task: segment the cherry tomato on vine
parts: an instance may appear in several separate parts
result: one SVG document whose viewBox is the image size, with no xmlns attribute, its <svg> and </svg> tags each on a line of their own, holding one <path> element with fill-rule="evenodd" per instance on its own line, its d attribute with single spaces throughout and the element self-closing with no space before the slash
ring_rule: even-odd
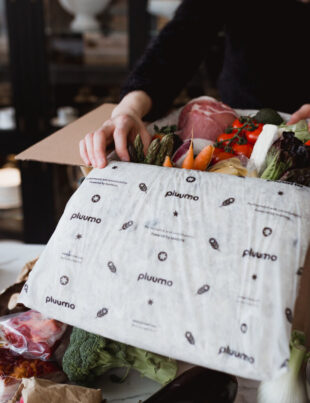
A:
<svg viewBox="0 0 310 403">
<path fill-rule="evenodd" d="M 233 144 L 232 147 L 234 153 L 238 155 L 244 155 L 248 158 L 250 158 L 253 148 L 254 147 L 250 144 L 248 143 L 246 144 Z"/>
<path fill-rule="evenodd" d="M 246 133 L 246 137 L 248 142 L 252 144 L 255 144 L 259 136 L 262 131 L 263 127 L 263 124 L 258 124 L 258 128 L 251 131 L 247 130 Z"/>
<path fill-rule="evenodd" d="M 236 155 L 235 154 L 223 151 L 225 150 L 220 148 L 215 148 L 213 154 L 212 160 L 212 164 L 216 164 L 218 162 L 227 159 L 232 158 Z"/>
<path fill-rule="evenodd" d="M 243 123 L 242 123 L 238 120 L 240 119 L 235 119 L 232 124 L 232 127 L 235 128 L 239 128 L 243 126 L 245 124 Z"/>
<path fill-rule="evenodd" d="M 226 145 L 230 139 L 231 140 L 234 136 L 234 133 L 224 133 L 220 134 L 217 138 L 217 142 L 223 142 L 223 145 Z"/>
</svg>

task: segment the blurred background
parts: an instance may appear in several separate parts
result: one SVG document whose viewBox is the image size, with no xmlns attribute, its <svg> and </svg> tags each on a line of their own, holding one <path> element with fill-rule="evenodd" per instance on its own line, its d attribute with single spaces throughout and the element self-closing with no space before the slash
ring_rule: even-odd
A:
<svg viewBox="0 0 310 403">
<path fill-rule="evenodd" d="M 129 71 L 143 52 L 149 41 L 162 29 L 172 16 L 180 1 L 176 0 L 0 0 L 0 239 L 14 239 L 30 243 L 46 243 L 51 235 L 69 198 L 78 186 L 82 174 L 78 167 L 64 166 L 34 162 L 17 162 L 14 158 L 16 154 L 104 102 L 117 103 L 121 87 Z M 220 32 L 209 50 L 207 71 L 203 63 L 197 74 L 175 101 L 175 106 L 183 105 L 188 99 L 204 94 L 217 96 L 216 83 L 221 66 L 224 43 L 224 33 Z"/>
</svg>

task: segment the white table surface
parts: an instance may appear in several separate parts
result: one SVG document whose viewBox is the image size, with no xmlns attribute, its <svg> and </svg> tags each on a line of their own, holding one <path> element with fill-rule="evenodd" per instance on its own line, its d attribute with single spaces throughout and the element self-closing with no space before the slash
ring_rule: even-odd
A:
<svg viewBox="0 0 310 403">
<path fill-rule="evenodd" d="M 24 244 L 18 241 L 0 241 L 0 291 L 15 283 L 15 281 L 19 273 L 25 264 L 39 256 L 43 249 L 45 245 L 40 245 Z"/>
<path fill-rule="evenodd" d="M 14 283 L 23 266 L 28 262 L 38 257 L 43 250 L 45 245 L 31 244 L 24 244 L 18 241 L 11 241 L 2 240 L 0 243 L 0 292 Z M 146 399 L 156 392 L 160 387 L 157 383 L 142 377 L 135 371 L 131 371 L 125 382 L 119 385 L 111 382 L 107 376 L 103 379 L 105 386 L 103 389 L 103 395 L 107 400 L 108 403 L 137 403 Z M 256 403 L 256 391 L 258 382 L 244 379 L 238 378 L 238 396 L 234 403 Z"/>
</svg>

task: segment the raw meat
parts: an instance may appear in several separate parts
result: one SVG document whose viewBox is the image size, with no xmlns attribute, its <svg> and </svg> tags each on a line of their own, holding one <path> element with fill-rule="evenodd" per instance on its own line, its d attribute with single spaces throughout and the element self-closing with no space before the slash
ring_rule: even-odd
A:
<svg viewBox="0 0 310 403">
<path fill-rule="evenodd" d="M 207 140 L 216 141 L 217 136 L 223 132 L 238 116 L 236 112 L 228 106 L 211 97 L 204 96 L 192 100 L 184 106 L 180 114 L 178 125 L 180 131 L 179 135 L 183 141 L 191 137 L 193 132 L 194 138 L 202 138 Z"/>
<path fill-rule="evenodd" d="M 39 358 L 45 360 L 49 359 L 57 342 L 62 336 L 65 331 L 67 326 L 64 324 L 55 320 L 43 317 L 40 313 L 30 309 L 29 311 L 17 314 L 4 320 L 0 321 L 0 345 L 10 349 L 22 355 L 27 358 Z"/>
</svg>

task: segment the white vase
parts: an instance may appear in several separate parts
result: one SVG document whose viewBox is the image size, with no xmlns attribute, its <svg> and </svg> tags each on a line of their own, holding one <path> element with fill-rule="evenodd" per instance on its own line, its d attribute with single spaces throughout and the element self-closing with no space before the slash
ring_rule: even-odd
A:
<svg viewBox="0 0 310 403">
<path fill-rule="evenodd" d="M 176 10 L 181 3 L 181 1 L 179 0 L 148 0 L 148 6 L 147 8 L 149 13 L 156 16 L 160 17 L 164 17 L 170 19 L 172 18 Z"/>
<path fill-rule="evenodd" d="M 95 16 L 101 12 L 106 8 L 110 1 L 111 0 L 59 0 L 59 2 L 65 10 L 74 15 L 74 19 L 72 22 L 70 27 L 72 31 L 77 32 L 97 31 L 100 29 L 100 25 Z"/>
</svg>

